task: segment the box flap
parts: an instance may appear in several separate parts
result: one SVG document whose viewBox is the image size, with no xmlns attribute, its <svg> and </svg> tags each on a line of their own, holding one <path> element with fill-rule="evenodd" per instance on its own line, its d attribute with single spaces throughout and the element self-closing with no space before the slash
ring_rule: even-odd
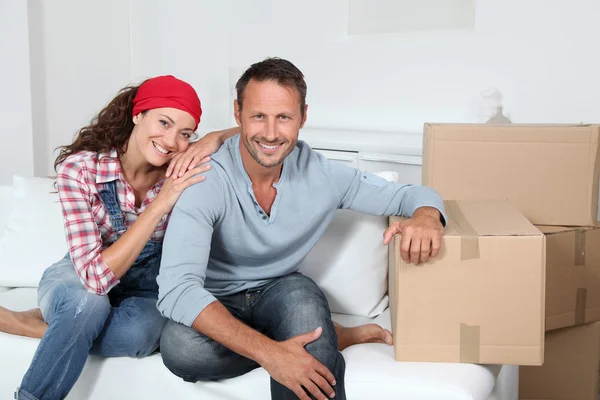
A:
<svg viewBox="0 0 600 400">
<path fill-rule="evenodd" d="M 575 228 L 571 227 L 558 226 L 536 225 L 535 225 L 541 232 L 547 235 L 552 234 L 571 232 L 575 230 Z"/>
<path fill-rule="evenodd" d="M 499 125 L 495 126 L 484 124 L 426 124 L 423 140 L 422 184 L 435 190 L 445 199 L 507 199 L 534 224 L 569 226 L 598 226 L 598 183 L 600 175 L 600 125 Z"/>
<path fill-rule="evenodd" d="M 597 229 L 597 227 L 574 227 L 556 226 L 536 225 L 537 228 L 543 233 L 547 235 L 567 232 L 571 232 L 576 230 L 579 231 L 587 231 L 595 229 Z"/>
<path fill-rule="evenodd" d="M 449 220 L 445 232 L 446 236 L 467 236 L 475 234 L 479 236 L 538 236 L 542 233 L 533 225 L 518 211 L 505 200 L 495 199 L 489 200 L 469 200 L 445 201 L 446 212 Z"/>
<path fill-rule="evenodd" d="M 476 142 L 486 142 L 543 143 L 547 144 L 556 143 L 597 143 L 600 131 L 600 125 L 568 125 L 514 124 L 498 125 L 478 124 L 426 124 L 425 131 L 426 136 L 429 132 L 435 133 L 437 142 L 442 142 L 446 140 L 457 142 L 465 141 Z M 580 130 L 581 134 L 574 134 L 573 129 Z M 583 134 L 586 130 L 588 134 Z"/>
</svg>

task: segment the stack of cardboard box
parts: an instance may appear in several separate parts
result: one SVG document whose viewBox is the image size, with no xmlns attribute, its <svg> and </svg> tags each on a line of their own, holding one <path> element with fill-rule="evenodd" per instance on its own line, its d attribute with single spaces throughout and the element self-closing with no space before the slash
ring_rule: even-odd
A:
<svg viewBox="0 0 600 400">
<path fill-rule="evenodd" d="M 441 255 L 435 259 L 417 266 L 404 263 L 399 256 L 400 236 L 390 246 L 390 292 L 396 359 L 401 361 L 460 362 L 520 365 L 520 399 L 596 400 L 598 385 L 600 322 L 600 292 L 600 231 L 598 227 L 598 202 L 600 167 L 600 125 L 535 125 L 425 124 L 423 162 L 423 184 L 437 190 L 445 200 L 448 219 Z"/>
</svg>

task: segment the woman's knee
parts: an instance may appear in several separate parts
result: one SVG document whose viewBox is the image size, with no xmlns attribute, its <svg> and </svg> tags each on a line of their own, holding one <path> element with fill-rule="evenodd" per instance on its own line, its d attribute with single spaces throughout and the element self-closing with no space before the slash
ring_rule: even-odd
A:
<svg viewBox="0 0 600 400">
<path fill-rule="evenodd" d="M 159 348 L 162 334 L 166 321 L 164 317 L 159 316 L 159 317 L 148 320 L 144 324 L 133 331 L 132 338 L 133 343 L 136 343 L 136 352 L 131 356 L 140 357 L 147 356 L 155 352 Z"/>
<path fill-rule="evenodd" d="M 72 285 L 66 285 L 56 281 L 52 288 L 49 289 L 43 301 L 40 301 L 40 309 L 45 320 L 49 323 L 58 318 L 64 321 L 70 320 L 75 323 L 80 322 L 92 326 L 102 327 L 107 319 L 111 309 L 110 301 L 108 297 L 94 294 L 87 291 L 79 283 L 79 287 Z"/>
<path fill-rule="evenodd" d="M 129 297 L 120 302 L 119 306 L 112 308 L 111 313 L 102 331 L 94 343 L 90 353 L 107 357 L 142 357 L 152 354 L 159 346 L 162 330 L 167 320 L 156 310 L 156 301 L 148 298 Z"/>
</svg>

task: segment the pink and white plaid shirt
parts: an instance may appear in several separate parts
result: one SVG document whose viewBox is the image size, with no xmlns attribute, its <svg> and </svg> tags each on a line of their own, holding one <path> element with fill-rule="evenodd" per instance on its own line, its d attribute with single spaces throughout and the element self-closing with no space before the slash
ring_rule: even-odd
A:
<svg viewBox="0 0 600 400">
<path fill-rule="evenodd" d="M 105 296 L 119 281 L 103 260 L 102 251 L 118 240 L 117 234 L 112 228 L 110 218 L 99 193 L 107 182 L 116 181 L 118 196 L 126 228 L 131 227 L 139 215 L 158 194 L 162 186 L 162 181 L 153 186 L 148 192 L 140 208 L 135 207 L 135 196 L 132 188 L 125 180 L 121 170 L 120 162 L 117 157 L 117 153 L 114 149 L 108 154 L 98 154 L 92 151 L 80 152 L 69 156 L 59 167 L 57 173 L 57 186 L 65 224 L 69 253 L 79 276 L 88 291 Z M 158 225 L 152 236 L 152 240 L 163 240 L 169 215 L 165 215 Z"/>
</svg>

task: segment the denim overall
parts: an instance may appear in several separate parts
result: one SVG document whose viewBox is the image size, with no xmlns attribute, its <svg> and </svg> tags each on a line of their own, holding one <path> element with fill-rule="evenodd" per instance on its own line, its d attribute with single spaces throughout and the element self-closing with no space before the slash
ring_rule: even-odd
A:
<svg viewBox="0 0 600 400">
<path fill-rule="evenodd" d="M 15 394 L 15 399 L 36 400 L 64 399 L 75 384 L 83 369 L 89 354 L 111 357 L 125 356 L 138 357 L 149 355 L 157 349 L 166 319 L 162 317 L 156 307 L 158 288 L 156 280 L 159 271 L 162 243 L 150 240 L 134 263 L 116 286 L 105 296 L 88 292 L 82 284 L 69 255 L 47 269 L 42 276 L 38 290 L 38 304 L 48 328 L 40 342 L 30 366 Z M 121 236 L 125 230 L 124 218 L 119 203 L 115 181 L 105 184 L 100 193 L 114 230 Z"/>
<path fill-rule="evenodd" d="M 108 293 L 112 303 L 117 302 L 123 297 L 145 297 L 158 298 L 158 287 L 156 279 L 159 273 L 161 250 L 162 252 L 162 241 L 149 240 L 134 263 L 125 275 L 120 279 L 120 283 Z M 124 233 L 126 229 L 123 214 L 120 206 L 115 180 L 105 184 L 104 188 L 99 192 L 109 216 L 113 229 L 119 237 Z"/>
</svg>

